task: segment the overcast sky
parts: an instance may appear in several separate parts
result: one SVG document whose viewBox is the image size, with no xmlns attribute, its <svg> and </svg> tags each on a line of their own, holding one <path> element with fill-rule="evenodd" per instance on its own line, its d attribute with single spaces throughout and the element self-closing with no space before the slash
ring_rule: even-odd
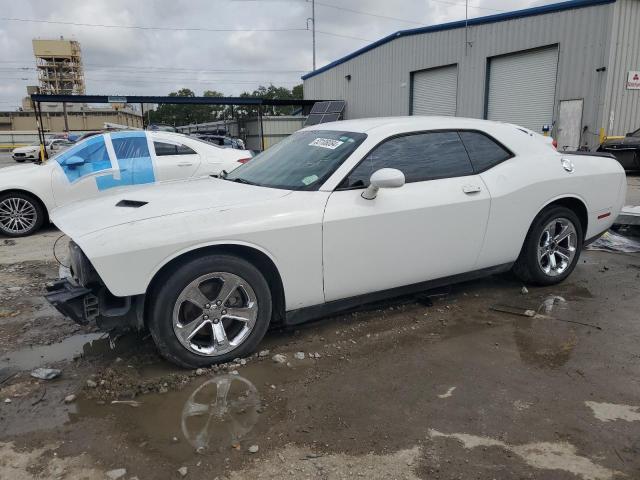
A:
<svg viewBox="0 0 640 480">
<path fill-rule="evenodd" d="M 290 88 L 300 82 L 300 76 L 312 68 L 311 33 L 306 31 L 306 20 L 311 14 L 311 3 L 305 0 L 82 0 L 4 0 L 0 15 L 0 110 L 14 109 L 26 93 L 26 86 L 37 84 L 31 40 L 64 37 L 78 40 L 82 48 L 87 94 L 133 94 L 164 95 L 184 86 L 199 94 L 208 89 L 234 95 L 272 83 Z M 465 15 L 464 0 L 316 0 L 317 66 L 322 66 L 395 31 L 463 19 Z M 469 17 L 475 17 L 555 2 L 546 0 L 470 0 Z M 134 26 L 146 28 L 117 28 L 113 26 Z M 69 23 L 91 24 L 95 26 L 73 25 Z M 25 20 L 45 21 L 50 23 L 29 22 Z M 168 28 L 159 31 L 147 27 Z M 244 30 L 240 31 L 214 31 L 210 30 Z"/>
</svg>

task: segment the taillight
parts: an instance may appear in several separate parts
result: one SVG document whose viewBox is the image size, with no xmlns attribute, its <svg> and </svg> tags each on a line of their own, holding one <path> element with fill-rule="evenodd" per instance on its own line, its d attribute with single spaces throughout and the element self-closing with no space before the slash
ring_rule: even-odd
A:
<svg viewBox="0 0 640 480">
<path fill-rule="evenodd" d="M 553 148 L 557 150 L 557 148 L 558 144 L 556 139 L 553 139 L 552 144 L 552 146 L 555 147 Z"/>
<path fill-rule="evenodd" d="M 251 160 L 251 157 L 249 157 L 247 158 L 238 159 L 237 161 L 239 163 L 244 164 Z"/>
</svg>

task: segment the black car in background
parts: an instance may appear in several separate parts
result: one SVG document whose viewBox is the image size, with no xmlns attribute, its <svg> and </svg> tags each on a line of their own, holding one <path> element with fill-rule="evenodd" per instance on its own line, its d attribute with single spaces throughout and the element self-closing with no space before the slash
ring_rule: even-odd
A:
<svg viewBox="0 0 640 480">
<path fill-rule="evenodd" d="M 598 152 L 605 152 L 613 154 L 616 158 L 626 170 L 640 170 L 640 129 L 636 130 L 636 131 L 629 133 L 624 137 L 605 140 L 598 148 Z"/>
</svg>

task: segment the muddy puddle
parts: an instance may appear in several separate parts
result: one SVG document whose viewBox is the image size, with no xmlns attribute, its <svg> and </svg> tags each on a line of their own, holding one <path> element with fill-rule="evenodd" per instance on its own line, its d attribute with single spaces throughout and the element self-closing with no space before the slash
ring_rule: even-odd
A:
<svg viewBox="0 0 640 480">
<path fill-rule="evenodd" d="M 61 362 L 69 361 L 79 358 L 85 358 L 89 359 L 107 356 L 115 357 L 118 353 L 130 351 L 139 340 L 138 335 L 128 335 L 115 338 L 104 332 L 74 334 L 59 342 L 46 345 L 31 346 L 3 354 L 0 358 L 0 369 L 4 369 L 16 371 L 24 371 L 47 366 Z"/>
<path fill-rule="evenodd" d="M 274 367 L 270 361 L 244 367 L 241 375 L 236 371 L 204 375 L 180 390 L 143 395 L 131 400 L 98 401 L 85 397 L 79 399 L 74 412 L 69 414 L 70 424 L 90 422 L 96 419 L 105 420 L 131 443 L 141 450 L 159 455 L 175 462 L 183 462 L 195 457 L 228 454 L 234 452 L 246 452 L 247 448 L 263 436 L 274 413 L 273 405 L 283 388 L 283 377 L 294 374 L 295 369 Z"/>
</svg>

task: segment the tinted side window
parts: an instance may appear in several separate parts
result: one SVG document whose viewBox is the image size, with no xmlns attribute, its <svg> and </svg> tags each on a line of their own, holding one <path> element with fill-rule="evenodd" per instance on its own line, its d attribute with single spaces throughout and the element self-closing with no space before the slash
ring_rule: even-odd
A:
<svg viewBox="0 0 640 480">
<path fill-rule="evenodd" d="M 180 155 L 185 155 L 196 154 L 196 152 L 188 146 L 181 144 L 177 146 L 177 154 Z"/>
<path fill-rule="evenodd" d="M 182 144 L 177 145 L 158 141 L 154 141 L 154 147 L 157 156 L 181 155 L 196 154 L 194 150 Z"/>
<path fill-rule="evenodd" d="M 376 148 L 355 168 L 341 187 L 361 187 L 368 186 L 371 174 L 381 168 L 394 168 L 403 172 L 407 183 L 473 174 L 473 169 L 468 156 L 457 132 L 434 132 L 401 136 L 390 139 Z"/>
<path fill-rule="evenodd" d="M 477 132 L 468 131 L 464 131 L 459 133 L 476 172 L 485 170 L 511 157 L 511 153 L 507 151 L 501 146 L 488 136 Z"/>
</svg>

